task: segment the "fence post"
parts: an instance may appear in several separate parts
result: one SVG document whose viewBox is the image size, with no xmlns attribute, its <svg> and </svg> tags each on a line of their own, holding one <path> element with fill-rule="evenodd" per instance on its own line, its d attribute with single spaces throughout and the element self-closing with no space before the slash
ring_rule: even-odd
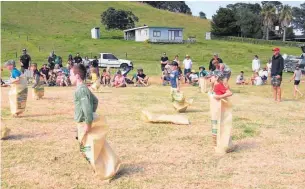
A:
<svg viewBox="0 0 305 189">
<path fill-rule="evenodd" d="M 11 30 L 11 34 L 12 36 L 12 32 Z"/>
<path fill-rule="evenodd" d="M 127 60 L 127 52 L 125 52 L 125 56 Z"/>
<path fill-rule="evenodd" d="M 92 51 L 91 53 L 91 60 L 92 58 Z"/>
<path fill-rule="evenodd" d="M 16 55 L 16 59 L 18 55 L 17 56 L 17 52 L 15 53 Z"/>
<path fill-rule="evenodd" d="M 28 40 L 28 34 L 27 36 L 27 42 Z"/>
<path fill-rule="evenodd" d="M 40 51 L 40 46 L 38 47 L 39 49 L 39 53 Z"/>
</svg>

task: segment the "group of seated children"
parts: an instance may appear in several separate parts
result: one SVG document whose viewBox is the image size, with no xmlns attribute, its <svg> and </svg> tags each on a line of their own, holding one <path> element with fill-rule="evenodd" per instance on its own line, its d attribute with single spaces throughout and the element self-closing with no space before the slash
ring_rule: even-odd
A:
<svg viewBox="0 0 305 189">
<path fill-rule="evenodd" d="M 132 80 L 128 79 L 122 72 L 121 70 L 118 70 L 111 80 L 111 77 L 110 68 L 104 69 L 103 70 L 100 76 L 98 74 L 96 69 L 93 68 L 89 71 L 91 71 L 91 81 L 92 83 L 96 82 L 100 79 L 101 84 L 118 88 L 127 86 L 127 82 L 128 83 L 132 82 L 134 78 L 136 81 L 134 84 L 134 86 L 148 86 L 148 81 L 149 77 L 144 74 L 144 70 L 142 68 L 138 68 L 137 71 L 137 73 L 133 76 Z"/>
<path fill-rule="evenodd" d="M 247 84 L 251 83 L 251 85 L 259 86 L 267 83 L 268 76 L 268 72 L 266 68 L 261 69 L 263 70 L 259 70 L 259 72 L 254 72 L 251 78 L 250 77 L 250 81 L 247 81 L 244 76 L 244 72 L 242 70 L 240 73 L 237 77 L 236 82 L 237 85 L 249 85 Z"/>
<path fill-rule="evenodd" d="M 190 84 L 195 85 L 199 83 L 199 79 L 200 77 L 204 77 L 208 75 L 208 72 L 206 71 L 204 66 L 200 66 L 199 68 L 199 72 L 194 71 L 196 70 L 190 70 L 192 71 L 184 76 L 187 83 L 188 82 Z M 162 77 L 161 77 L 163 85 L 165 85 L 167 84 L 165 83 L 170 81 L 170 76 L 169 76 L 171 72 L 170 67 L 169 65 L 166 65 L 164 70 L 163 73 Z M 179 79 L 180 81 L 182 77 L 182 73 L 181 68 L 180 70 L 178 66 Z"/>
</svg>

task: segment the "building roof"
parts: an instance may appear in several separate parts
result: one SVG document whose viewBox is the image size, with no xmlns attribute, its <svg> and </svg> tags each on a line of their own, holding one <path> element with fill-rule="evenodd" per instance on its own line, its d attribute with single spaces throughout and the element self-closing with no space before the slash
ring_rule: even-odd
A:
<svg viewBox="0 0 305 189">
<path fill-rule="evenodd" d="M 175 29 L 183 29 L 181 30 L 185 29 L 181 27 L 173 27 L 159 26 L 142 26 L 140 27 L 133 28 L 125 30 L 124 31 L 124 32 L 136 30 L 146 28 L 160 28 Z"/>
</svg>

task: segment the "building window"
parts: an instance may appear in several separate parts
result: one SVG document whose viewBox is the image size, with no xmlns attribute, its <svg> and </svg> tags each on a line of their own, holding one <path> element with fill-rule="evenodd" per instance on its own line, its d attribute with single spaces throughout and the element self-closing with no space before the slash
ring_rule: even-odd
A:
<svg viewBox="0 0 305 189">
<path fill-rule="evenodd" d="M 153 31 L 153 37 L 161 37 L 161 32 L 159 31 Z"/>
<path fill-rule="evenodd" d="M 182 31 L 176 30 L 178 31 L 174 31 L 174 36 L 177 37 L 182 37 Z"/>
</svg>

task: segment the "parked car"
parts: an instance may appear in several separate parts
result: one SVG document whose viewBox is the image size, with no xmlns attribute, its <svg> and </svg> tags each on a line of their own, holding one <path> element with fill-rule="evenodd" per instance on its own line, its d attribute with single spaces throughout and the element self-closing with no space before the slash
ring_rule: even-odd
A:
<svg viewBox="0 0 305 189">
<path fill-rule="evenodd" d="M 104 68 L 108 67 L 115 68 L 119 68 L 124 69 L 129 68 L 133 69 L 133 65 L 132 61 L 129 60 L 119 59 L 116 57 L 111 53 L 100 53 L 99 62 L 99 67 Z M 91 62 L 95 59 L 89 59 L 90 63 Z"/>
<path fill-rule="evenodd" d="M 303 53 L 299 56 L 295 56 L 289 55 L 283 56 L 284 60 L 284 72 L 294 72 L 295 70 L 296 65 L 299 65 L 299 67 L 304 75 L 305 73 L 305 45 L 303 45 L 302 44 L 301 49 Z"/>
</svg>

